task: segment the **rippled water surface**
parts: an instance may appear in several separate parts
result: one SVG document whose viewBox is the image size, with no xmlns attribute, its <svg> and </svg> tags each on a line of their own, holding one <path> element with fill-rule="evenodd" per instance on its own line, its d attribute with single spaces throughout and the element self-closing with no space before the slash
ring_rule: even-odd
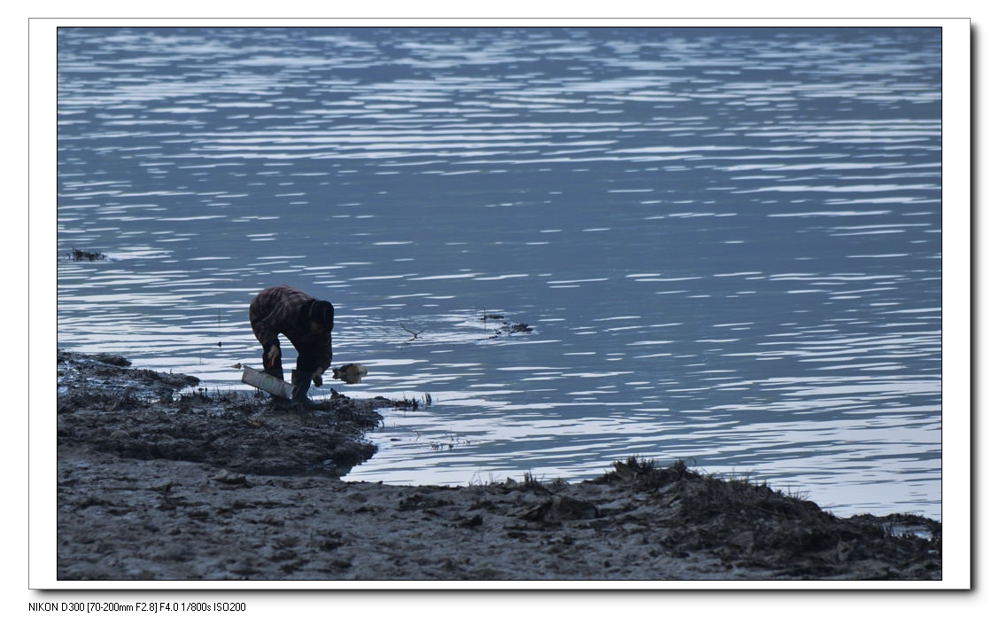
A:
<svg viewBox="0 0 999 625">
<path fill-rule="evenodd" d="M 372 373 L 349 394 L 433 399 L 417 412 L 386 412 L 384 428 L 371 435 L 381 450 L 349 477 L 390 482 L 467 484 L 515 476 L 582 478 L 603 474 L 613 460 L 636 454 L 754 478 L 811 498 L 837 514 L 910 511 L 939 518 L 941 256 L 939 35 L 935 29 L 64 29 L 59 34 L 59 248 L 105 251 L 109 262 L 59 262 L 59 344 L 66 349 L 119 352 L 139 366 L 196 374 L 209 389 L 241 389 L 236 362 L 257 364 L 259 351 L 247 322 L 248 300 L 263 287 L 287 282 L 335 303 L 334 364 L 364 362 Z M 505 333 L 502 323 L 528 323 L 530 333 Z"/>
</svg>

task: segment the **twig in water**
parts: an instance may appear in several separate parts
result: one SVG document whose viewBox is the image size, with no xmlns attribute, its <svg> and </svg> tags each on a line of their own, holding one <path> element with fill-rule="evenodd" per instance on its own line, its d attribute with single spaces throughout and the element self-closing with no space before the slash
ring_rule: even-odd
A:
<svg viewBox="0 0 999 625">
<path fill-rule="evenodd" d="M 400 327 L 414 336 L 408 341 L 416 340 L 423 331 L 415 331 L 408 328 L 401 323 L 400 322 Z"/>
</svg>

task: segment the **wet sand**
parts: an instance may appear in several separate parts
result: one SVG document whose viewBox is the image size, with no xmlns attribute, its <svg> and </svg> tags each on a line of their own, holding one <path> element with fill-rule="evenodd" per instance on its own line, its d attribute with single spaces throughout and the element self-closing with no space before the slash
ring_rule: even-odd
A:
<svg viewBox="0 0 999 625">
<path fill-rule="evenodd" d="M 524 480 L 462 487 L 408 486 L 342 481 L 338 478 L 377 451 L 364 434 L 380 424 L 377 408 L 396 406 L 388 399 L 357 401 L 336 392 L 309 411 L 289 409 L 252 393 L 214 394 L 194 391 L 195 378 L 136 369 L 118 356 L 59 353 L 57 577 L 64 580 L 931 580 L 941 578 L 940 525 L 932 520 L 909 516 L 837 518 L 810 502 L 748 480 L 725 480 L 691 471 L 680 463 L 662 466 L 634 459 L 615 463 L 602 478 L 579 482 Z"/>
</svg>

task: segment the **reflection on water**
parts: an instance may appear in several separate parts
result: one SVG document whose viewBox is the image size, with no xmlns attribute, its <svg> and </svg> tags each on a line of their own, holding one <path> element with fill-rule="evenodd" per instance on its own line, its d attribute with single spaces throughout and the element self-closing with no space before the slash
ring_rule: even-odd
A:
<svg viewBox="0 0 999 625">
<path fill-rule="evenodd" d="M 249 299 L 262 287 L 286 282 L 333 301 L 337 309 L 334 363 L 363 362 L 371 372 L 351 395 L 433 398 L 425 410 L 386 413 L 377 456 L 349 477 L 394 482 L 462 484 L 516 476 L 591 478 L 625 455 L 680 459 L 708 470 L 752 475 L 809 496 L 837 513 L 913 511 L 940 518 L 940 86 L 938 33 L 931 29 L 66 29 L 59 35 L 59 247 L 103 250 L 109 263 L 59 263 L 59 343 L 67 349 L 120 352 L 140 366 L 197 374 L 208 387 L 241 388 L 234 362 L 256 363 L 259 351 L 245 318 Z M 532 332 L 504 333 L 502 323 L 529 323 Z"/>
</svg>

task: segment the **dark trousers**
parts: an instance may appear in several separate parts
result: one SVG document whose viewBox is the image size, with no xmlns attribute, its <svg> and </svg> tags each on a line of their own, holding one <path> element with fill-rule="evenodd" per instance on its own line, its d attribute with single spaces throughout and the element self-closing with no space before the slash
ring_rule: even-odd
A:
<svg viewBox="0 0 999 625">
<path fill-rule="evenodd" d="M 311 375 L 319 367 L 319 358 L 315 350 L 307 347 L 300 347 L 295 345 L 299 355 L 296 362 L 296 368 L 293 372 L 291 381 L 295 388 L 294 394 L 297 399 L 303 397 L 307 394 L 311 381 Z M 267 368 L 267 349 L 264 349 L 262 357 L 264 372 L 277 378 L 283 380 L 283 368 L 280 353 L 276 359 L 273 367 Z"/>
</svg>

